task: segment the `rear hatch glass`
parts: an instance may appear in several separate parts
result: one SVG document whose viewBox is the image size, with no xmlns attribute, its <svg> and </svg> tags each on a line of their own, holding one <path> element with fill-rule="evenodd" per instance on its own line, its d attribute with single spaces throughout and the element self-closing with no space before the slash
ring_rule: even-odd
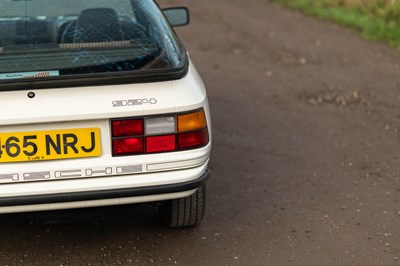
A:
<svg viewBox="0 0 400 266">
<path fill-rule="evenodd" d="M 144 0 L 3 0 L 0 3 L 0 84 L 37 80 L 52 80 L 111 75 L 116 73 L 130 75 L 149 71 L 155 75 L 163 71 L 178 68 L 182 65 L 181 48 L 173 32 L 158 7 L 153 1 Z"/>
</svg>

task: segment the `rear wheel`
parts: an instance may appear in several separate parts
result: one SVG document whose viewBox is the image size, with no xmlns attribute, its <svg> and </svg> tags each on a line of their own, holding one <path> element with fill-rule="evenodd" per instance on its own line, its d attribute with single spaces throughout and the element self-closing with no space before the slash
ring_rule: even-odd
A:
<svg viewBox="0 0 400 266">
<path fill-rule="evenodd" d="M 203 217 L 205 212 L 206 202 L 206 186 L 202 185 L 193 195 L 183 198 L 170 200 L 162 203 L 159 207 L 159 213 L 161 218 L 166 225 L 173 228 L 186 227 L 190 227 L 195 226 L 200 223 Z"/>
</svg>

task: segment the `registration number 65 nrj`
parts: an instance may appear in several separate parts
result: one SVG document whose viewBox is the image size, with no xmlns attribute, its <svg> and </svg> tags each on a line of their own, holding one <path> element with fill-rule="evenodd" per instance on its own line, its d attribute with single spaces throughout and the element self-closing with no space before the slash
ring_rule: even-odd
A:
<svg viewBox="0 0 400 266">
<path fill-rule="evenodd" d="M 95 129 L 85 129 L 63 130 L 16 133 L 12 133 L 0 134 L 0 162 L 24 161 L 39 160 L 46 160 L 97 156 L 101 155 L 100 146 L 100 136 L 99 129 L 93 128 Z"/>
</svg>

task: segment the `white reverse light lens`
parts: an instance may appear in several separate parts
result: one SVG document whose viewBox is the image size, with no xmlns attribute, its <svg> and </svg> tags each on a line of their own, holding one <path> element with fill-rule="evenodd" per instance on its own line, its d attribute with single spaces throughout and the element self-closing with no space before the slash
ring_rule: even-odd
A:
<svg viewBox="0 0 400 266">
<path fill-rule="evenodd" d="M 171 133 L 175 133 L 176 129 L 175 116 L 170 116 L 166 117 L 148 118 L 145 121 L 145 131 L 146 135 L 154 135 Z"/>
</svg>

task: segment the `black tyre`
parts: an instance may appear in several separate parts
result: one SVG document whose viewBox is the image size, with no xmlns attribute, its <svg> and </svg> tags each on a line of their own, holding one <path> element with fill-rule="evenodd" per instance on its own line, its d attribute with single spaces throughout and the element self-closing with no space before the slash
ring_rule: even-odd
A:
<svg viewBox="0 0 400 266">
<path fill-rule="evenodd" d="M 206 202 L 206 186 L 202 185 L 193 195 L 183 198 L 170 200 L 163 202 L 159 207 L 159 213 L 162 220 L 166 225 L 173 228 L 186 227 L 190 227 L 198 225 L 201 221 L 203 217 L 205 212 Z"/>
</svg>

